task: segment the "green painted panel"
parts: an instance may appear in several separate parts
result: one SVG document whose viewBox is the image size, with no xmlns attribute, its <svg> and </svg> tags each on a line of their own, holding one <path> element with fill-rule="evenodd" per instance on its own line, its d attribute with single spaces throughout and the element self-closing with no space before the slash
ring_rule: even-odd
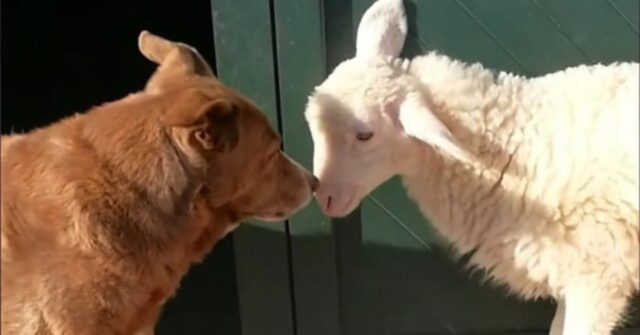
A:
<svg viewBox="0 0 640 335">
<path fill-rule="evenodd" d="M 636 0 L 608 0 L 610 4 L 614 9 L 618 13 L 623 16 L 624 19 L 628 24 L 636 33 L 640 33 L 639 26 L 640 28 L 640 1 Z"/>
<path fill-rule="evenodd" d="M 155 329 L 155 334 L 160 335 L 189 334 L 203 334 L 211 329 L 215 329 L 222 334 L 235 335 L 240 333 L 240 317 L 238 313 L 236 285 L 234 272 L 233 241 L 229 236 L 218 243 L 212 253 L 208 255 L 202 263 L 194 265 L 182 281 L 174 297 L 167 302 L 162 311 L 162 315 Z"/>
<path fill-rule="evenodd" d="M 269 224 L 254 222 L 247 222 L 234 232 L 234 245 L 240 315 L 243 335 L 261 335 L 267 333 L 288 335 L 294 333 L 289 272 L 288 245 L 285 223 Z M 272 25 L 269 1 L 233 0 L 211 0 L 218 77 L 229 86 L 236 89 L 252 99 L 266 112 L 274 128 L 278 127 L 278 102 L 274 53 L 271 32 Z"/>
<path fill-rule="evenodd" d="M 267 1 L 256 2 L 248 0 L 211 0 L 214 34 L 216 49 L 216 59 L 218 66 L 218 76 L 228 85 L 239 90 L 249 96 L 267 113 L 274 127 L 277 126 L 277 104 L 275 75 L 271 33 L 270 9 Z"/>
<path fill-rule="evenodd" d="M 317 0 L 283 0 L 274 2 L 274 12 L 278 65 L 279 92 L 285 151 L 303 165 L 311 169 L 312 153 L 312 142 L 303 114 L 307 96 L 312 90 L 326 75 L 326 62 L 323 37 L 322 14 L 322 3 Z M 339 333 L 338 312 L 338 297 L 333 232 L 331 222 L 323 217 L 318 207 L 314 203 L 289 220 L 289 230 L 291 237 L 291 254 L 296 325 L 298 334 L 335 334 Z"/>
<path fill-rule="evenodd" d="M 407 40 L 405 50 L 408 54 L 413 55 L 429 50 L 435 50 L 467 62 L 480 62 L 486 66 L 491 68 L 521 73 L 525 73 L 529 71 L 521 64 L 517 58 L 504 51 L 499 41 L 492 37 L 490 33 L 481 27 L 474 18 L 458 2 L 451 0 L 431 0 L 427 1 L 405 2 L 411 36 Z"/>
<path fill-rule="evenodd" d="M 608 62 L 639 59 L 638 34 L 625 20 L 621 13 L 629 17 L 638 16 L 637 12 L 628 13 L 616 11 L 608 0 L 566 0 L 562 1 L 548 0 L 533 0 L 543 7 L 558 24 L 559 28 L 567 34 L 575 44 L 581 48 L 590 58 L 597 62 Z M 631 10 L 634 6 L 619 7 L 623 10 Z"/>
<path fill-rule="evenodd" d="M 372 216 L 366 208 L 363 212 L 363 239 L 364 243 L 379 243 L 399 234 L 392 234 L 387 231 L 393 229 L 399 233 L 403 231 L 405 232 L 401 238 L 403 240 L 408 238 L 411 242 L 406 244 L 405 248 L 412 244 L 412 249 L 418 248 L 424 251 L 429 251 L 434 245 L 438 245 L 442 243 L 435 230 L 427 221 L 420 212 L 417 206 L 408 197 L 399 177 L 394 177 L 392 180 L 382 185 L 369 196 L 364 202 L 364 207 L 373 209 L 377 213 Z M 379 218 L 383 218 L 387 223 L 388 228 L 384 229 L 375 229 L 377 226 L 372 223 Z M 388 240 L 388 244 L 397 245 L 399 241 L 393 242 Z"/>
<path fill-rule="evenodd" d="M 258 223 L 243 223 L 243 225 L 234 232 L 234 251 L 236 263 L 236 273 L 241 326 L 243 335 L 281 334 L 287 335 L 294 334 L 293 306 L 291 300 L 288 254 L 286 236 L 282 231 L 275 230 Z"/>
<path fill-rule="evenodd" d="M 352 57 L 355 53 L 355 30 L 351 29 L 345 29 L 345 27 L 350 27 L 357 25 L 359 18 L 353 16 L 353 1 L 331 0 L 325 0 L 323 4 L 324 15 L 330 15 L 330 18 L 324 18 L 324 32 L 326 60 L 326 68 L 329 72 L 342 61 Z M 323 80 L 319 80 L 318 84 Z"/>
<path fill-rule="evenodd" d="M 351 252 L 341 258 L 341 297 L 343 304 L 344 334 L 491 334 L 521 331 L 542 331 L 547 329 L 553 312 L 548 303 L 526 303 L 507 297 L 505 290 L 482 285 L 480 275 L 473 276 L 461 268 L 462 264 L 451 259 L 443 249 L 435 248 L 429 252 L 411 247 L 414 242 L 409 240 L 405 247 L 398 247 L 387 243 L 358 243 L 354 238 L 350 242 Z M 379 212 L 365 204 L 362 209 L 372 217 L 382 217 Z M 385 225 L 390 223 L 382 219 L 370 220 L 365 225 Z"/>
<path fill-rule="evenodd" d="M 463 1 L 455 0 L 475 21 L 479 27 L 489 32 L 502 45 L 501 51 L 512 55 L 528 70 L 527 75 L 539 75 L 590 61 L 584 52 L 557 28 L 556 23 L 536 2 L 529 0 L 504 0 L 494 1 L 494 6 L 487 6 L 487 2 L 482 0 L 467 0 Z M 546 52 L 532 52 L 532 50 L 545 50 Z"/>
</svg>

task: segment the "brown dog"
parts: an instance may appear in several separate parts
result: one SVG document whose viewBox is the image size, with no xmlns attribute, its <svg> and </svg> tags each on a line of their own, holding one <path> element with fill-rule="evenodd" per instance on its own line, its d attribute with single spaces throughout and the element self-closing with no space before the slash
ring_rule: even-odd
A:
<svg viewBox="0 0 640 335">
<path fill-rule="evenodd" d="M 192 263 L 200 260 L 219 239 L 244 219 L 281 220 L 306 205 L 317 182 L 311 174 L 291 160 L 280 149 L 280 138 L 270 127 L 266 116 L 248 100 L 216 80 L 210 68 L 195 49 L 185 44 L 172 42 L 143 31 L 139 39 L 139 48 L 146 57 L 160 66 L 142 91 L 26 134 L 2 136 L 1 248 L 2 334 L 151 334 L 163 303 L 173 294 L 180 280 Z"/>
</svg>

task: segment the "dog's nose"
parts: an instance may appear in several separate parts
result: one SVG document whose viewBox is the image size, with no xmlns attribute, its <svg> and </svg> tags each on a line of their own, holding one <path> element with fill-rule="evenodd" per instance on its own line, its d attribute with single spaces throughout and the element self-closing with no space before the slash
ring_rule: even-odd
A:
<svg viewBox="0 0 640 335">
<path fill-rule="evenodd" d="M 312 175 L 310 178 L 309 182 L 311 189 L 312 192 L 315 192 L 317 189 L 319 185 L 319 179 L 316 177 Z"/>
</svg>

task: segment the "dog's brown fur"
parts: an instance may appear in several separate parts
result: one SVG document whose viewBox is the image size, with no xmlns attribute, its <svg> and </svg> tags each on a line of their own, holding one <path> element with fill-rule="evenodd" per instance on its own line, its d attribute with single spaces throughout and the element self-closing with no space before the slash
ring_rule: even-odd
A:
<svg viewBox="0 0 640 335">
<path fill-rule="evenodd" d="M 200 260 L 220 238 L 246 218 L 278 220 L 290 215 L 308 202 L 316 180 L 305 170 L 286 157 L 280 150 L 280 141 L 264 114 L 248 100 L 218 81 L 205 61 L 192 47 L 143 32 L 139 40 L 140 52 L 160 66 L 148 82 L 145 90 L 26 134 L 2 136 L 2 178 L 1 209 L 2 265 L 1 282 L 2 297 L 1 333 L 6 334 L 131 334 L 152 333 L 163 303 L 171 296 L 191 264 Z"/>
</svg>

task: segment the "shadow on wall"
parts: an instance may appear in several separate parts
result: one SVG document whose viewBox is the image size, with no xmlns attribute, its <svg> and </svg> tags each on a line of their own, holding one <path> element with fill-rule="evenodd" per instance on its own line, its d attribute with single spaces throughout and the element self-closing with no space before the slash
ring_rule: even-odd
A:
<svg viewBox="0 0 640 335">
<path fill-rule="evenodd" d="M 340 304 L 338 313 L 343 321 L 342 328 L 345 335 L 364 334 L 392 334 L 396 335 L 425 334 L 542 334 L 548 331 L 555 309 L 554 303 L 547 301 L 525 302 L 515 297 L 506 295 L 506 289 L 489 284 L 483 284 L 483 275 L 478 271 L 473 272 L 463 269 L 464 259 L 454 261 L 442 247 L 435 246 L 431 252 L 403 248 L 396 246 L 390 247 L 376 242 L 350 246 L 339 253 L 337 278 Z M 281 233 L 245 224 L 240 229 L 266 244 L 278 242 L 282 237 Z M 627 326 L 636 328 L 617 332 L 616 334 L 632 334 L 640 330 L 640 296 L 637 296 L 629 315 L 634 316 Z M 324 237 L 304 236 L 293 237 L 295 245 L 325 245 Z M 317 266 L 312 262 L 295 265 L 298 272 Z M 354 222 L 347 222 L 337 229 L 359 230 Z M 181 334 L 188 329 L 196 329 L 186 325 L 179 329 Z M 180 313 L 185 314 L 190 307 L 186 307 Z M 292 285 L 296 285 L 295 274 Z M 158 334 L 170 334 L 163 331 Z"/>
<path fill-rule="evenodd" d="M 191 267 L 187 275 L 183 279 L 175 296 L 167 302 L 163 310 L 162 316 L 156 327 L 156 334 L 160 335 L 187 334 L 203 334 L 214 329 L 221 334 L 241 334 L 234 260 L 233 255 L 233 239 L 230 235 L 219 243 L 203 262 Z"/>
</svg>

